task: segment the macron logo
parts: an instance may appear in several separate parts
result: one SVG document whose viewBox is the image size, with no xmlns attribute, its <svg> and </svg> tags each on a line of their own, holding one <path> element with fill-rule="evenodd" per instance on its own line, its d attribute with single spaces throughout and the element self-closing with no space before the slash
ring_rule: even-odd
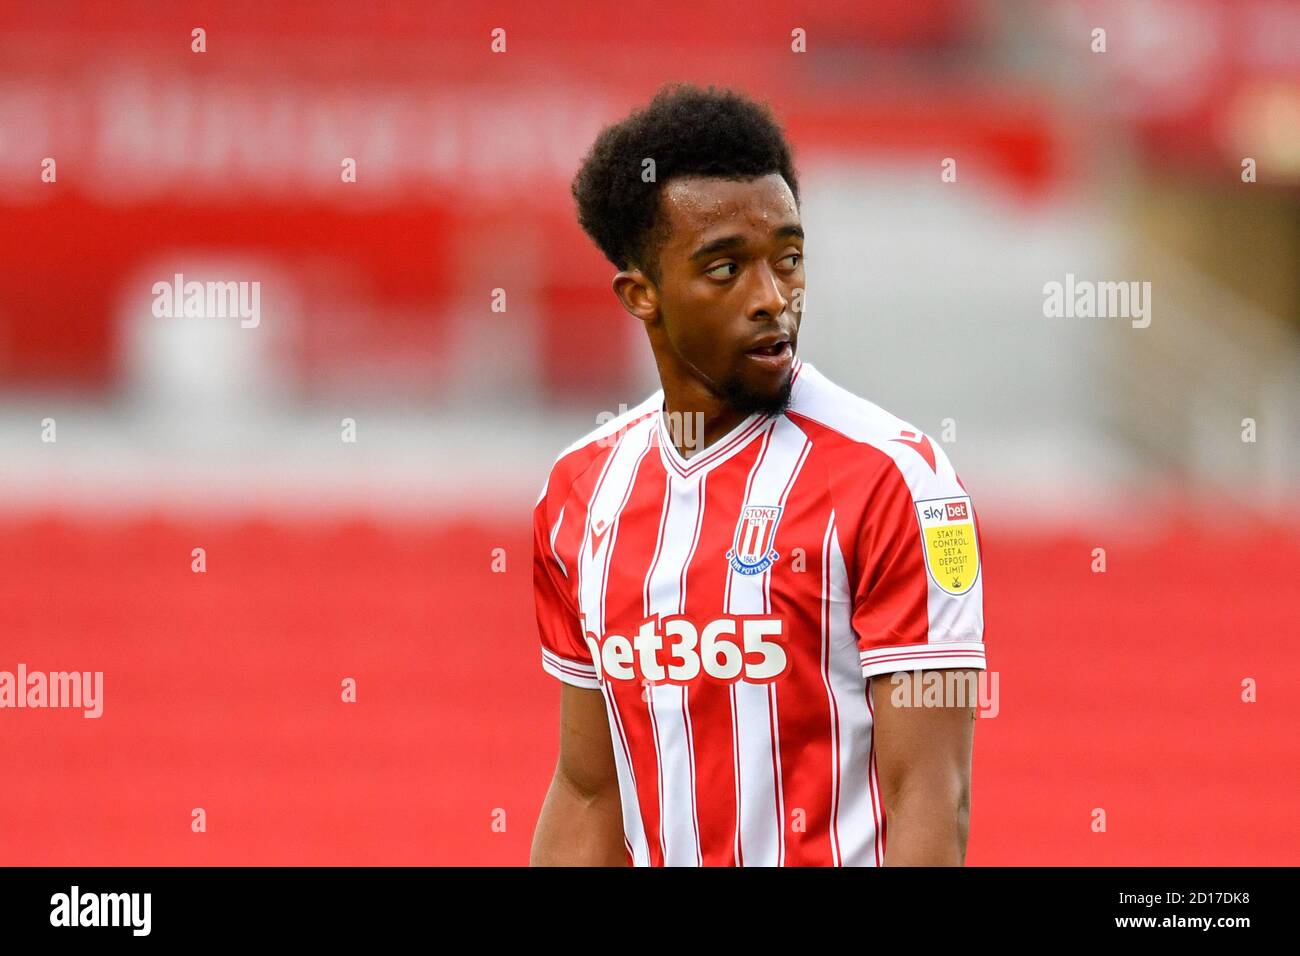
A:
<svg viewBox="0 0 1300 956">
<path fill-rule="evenodd" d="M 610 526 L 603 521 L 598 521 L 592 526 L 591 539 L 591 554 L 593 559 L 598 552 L 605 536 L 608 532 Z"/>
<path fill-rule="evenodd" d="M 901 443 L 913 448 L 929 466 L 933 472 L 937 473 L 936 459 L 933 448 L 927 436 L 919 432 L 915 432 L 911 435 L 905 435 L 891 440 Z"/>
</svg>

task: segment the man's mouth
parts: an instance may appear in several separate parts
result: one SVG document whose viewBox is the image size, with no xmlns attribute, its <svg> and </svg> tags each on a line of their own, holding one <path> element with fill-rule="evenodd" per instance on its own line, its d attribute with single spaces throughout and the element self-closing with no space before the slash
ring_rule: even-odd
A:
<svg viewBox="0 0 1300 956">
<path fill-rule="evenodd" d="M 745 353 L 749 360 L 771 371 L 780 373 L 786 371 L 793 361 L 793 350 L 791 341 L 784 335 L 774 335 L 760 340 Z"/>
<path fill-rule="evenodd" d="M 790 351 L 792 347 L 790 336 L 784 332 L 774 331 L 756 337 L 750 342 L 752 343 L 746 354 L 771 358 L 780 356 Z"/>
</svg>

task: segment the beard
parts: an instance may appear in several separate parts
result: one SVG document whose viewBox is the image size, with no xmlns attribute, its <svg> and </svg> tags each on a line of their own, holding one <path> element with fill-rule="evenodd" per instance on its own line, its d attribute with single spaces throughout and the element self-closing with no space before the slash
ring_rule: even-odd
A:
<svg viewBox="0 0 1300 956">
<path fill-rule="evenodd" d="M 752 388 L 738 376 L 734 376 L 721 383 L 718 396 L 731 408 L 746 415 L 757 413 L 771 416 L 782 414 L 789 408 L 792 390 L 793 376 L 789 376 L 779 388 L 770 392 L 759 391 Z"/>
</svg>

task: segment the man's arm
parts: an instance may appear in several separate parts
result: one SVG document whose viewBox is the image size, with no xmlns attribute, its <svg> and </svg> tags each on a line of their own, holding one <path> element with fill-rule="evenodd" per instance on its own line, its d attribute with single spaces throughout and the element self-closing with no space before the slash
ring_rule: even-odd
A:
<svg viewBox="0 0 1300 956">
<path fill-rule="evenodd" d="M 928 865 L 963 866 L 968 832 L 970 800 L 970 775 L 975 711 L 968 701 L 944 701 L 945 706 L 895 706 L 895 690 L 902 700 L 920 702 L 924 687 L 910 671 L 891 675 L 878 675 L 871 680 L 877 769 L 887 823 L 885 866 Z M 973 687 L 978 671 L 952 671 L 961 675 L 973 675 L 964 686 Z M 937 669 L 924 672 L 942 675 L 950 672 Z"/>
<path fill-rule="evenodd" d="M 560 751 L 557 766 L 535 830 L 530 859 L 530 866 L 627 866 L 618 780 L 603 692 L 561 683 L 561 718 Z"/>
</svg>

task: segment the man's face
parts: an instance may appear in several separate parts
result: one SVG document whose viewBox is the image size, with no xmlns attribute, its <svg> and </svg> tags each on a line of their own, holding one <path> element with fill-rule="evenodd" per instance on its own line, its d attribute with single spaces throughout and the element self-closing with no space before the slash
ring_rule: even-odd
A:
<svg viewBox="0 0 1300 956">
<path fill-rule="evenodd" d="M 697 176 L 672 179 L 662 191 L 660 213 L 669 234 L 658 250 L 660 316 L 669 347 L 686 369 L 732 408 L 747 413 L 780 411 L 788 400 L 802 304 L 804 283 L 802 226 L 795 200 L 782 175 L 771 174 L 743 181 Z"/>
</svg>

